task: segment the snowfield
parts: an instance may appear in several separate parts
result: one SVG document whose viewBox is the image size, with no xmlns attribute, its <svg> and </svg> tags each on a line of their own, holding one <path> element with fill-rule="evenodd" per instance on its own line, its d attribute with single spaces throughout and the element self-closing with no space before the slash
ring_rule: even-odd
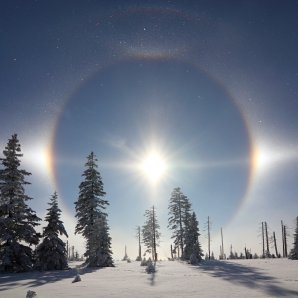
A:
<svg viewBox="0 0 298 298">
<path fill-rule="evenodd" d="M 157 272 L 153 275 L 145 273 L 145 267 L 141 267 L 139 262 L 116 262 L 116 267 L 95 270 L 89 269 L 78 269 L 81 277 L 81 282 L 71 283 L 78 272 L 75 268 L 65 271 L 36 272 L 13 274 L 0 274 L 0 297 L 26 297 L 27 290 L 36 291 L 37 297 L 119 297 L 123 298 L 142 297 L 235 297 L 298 297 L 298 261 L 283 259 L 259 259 L 255 260 L 213 261 L 204 261 L 198 266 L 193 266 L 177 261 L 162 261 L 157 263 Z"/>
</svg>

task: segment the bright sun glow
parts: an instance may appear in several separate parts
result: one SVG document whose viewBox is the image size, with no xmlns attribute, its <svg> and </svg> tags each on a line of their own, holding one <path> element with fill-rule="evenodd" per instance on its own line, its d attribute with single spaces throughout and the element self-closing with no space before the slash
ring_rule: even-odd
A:
<svg viewBox="0 0 298 298">
<path fill-rule="evenodd" d="M 153 153 L 148 154 L 141 164 L 141 169 L 142 171 L 147 177 L 151 182 L 156 182 L 160 180 L 164 175 L 166 171 L 166 164 L 164 158 L 159 154 L 155 152 L 151 152 Z"/>
<path fill-rule="evenodd" d="M 254 164 L 256 168 L 256 169 L 261 170 L 265 169 L 270 165 L 272 158 L 272 154 L 269 150 L 259 149 L 255 149 L 254 158 Z"/>
<path fill-rule="evenodd" d="M 51 160 L 49 151 L 48 147 L 44 146 L 38 146 L 31 148 L 30 152 L 26 153 L 26 156 L 24 153 L 24 159 L 32 166 L 41 173 L 48 174 L 50 170 L 51 166 Z"/>
<path fill-rule="evenodd" d="M 288 152 L 284 149 L 280 149 L 267 147 L 258 145 L 260 146 L 254 148 L 253 161 L 253 165 L 254 169 L 258 172 L 263 172 L 269 169 L 273 166 L 277 164 L 279 162 L 283 161 L 292 156 L 292 155 L 288 150 Z"/>
</svg>

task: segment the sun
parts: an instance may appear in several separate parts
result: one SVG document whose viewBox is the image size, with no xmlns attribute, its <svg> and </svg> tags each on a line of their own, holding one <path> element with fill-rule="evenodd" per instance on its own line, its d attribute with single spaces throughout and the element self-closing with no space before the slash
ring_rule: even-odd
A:
<svg viewBox="0 0 298 298">
<path fill-rule="evenodd" d="M 143 173 L 151 182 L 157 182 L 165 175 L 166 171 L 166 163 L 164 158 L 159 153 L 155 152 L 151 152 L 145 157 L 140 166 Z"/>
</svg>

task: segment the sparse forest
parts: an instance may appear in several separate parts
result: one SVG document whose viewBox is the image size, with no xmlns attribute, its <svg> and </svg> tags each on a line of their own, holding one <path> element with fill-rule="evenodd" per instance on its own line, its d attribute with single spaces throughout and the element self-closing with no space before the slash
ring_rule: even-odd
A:
<svg viewBox="0 0 298 298">
<path fill-rule="evenodd" d="M 25 179 L 32 174 L 21 168 L 21 146 L 15 133 L 9 140 L 3 151 L 0 172 L 0 272 L 21 272 L 33 270 L 62 270 L 68 268 L 68 260 L 81 260 L 77 251 L 62 240 L 60 236 L 69 237 L 60 218 L 61 214 L 58 204 L 58 196 L 56 192 L 51 196 L 45 219 L 46 224 L 41 235 L 35 229 L 41 220 L 27 203 L 33 198 L 26 195 L 25 188 L 30 183 Z M 114 267 L 114 262 L 112 256 L 110 231 L 107 208 L 110 204 L 105 197 L 105 193 L 95 154 L 91 152 L 87 157 L 87 161 L 82 175 L 83 179 L 79 186 L 79 194 L 75 204 L 77 223 L 74 232 L 80 234 L 86 239 L 86 250 L 84 254 L 85 265 L 91 267 Z M 199 224 L 196 214 L 188 197 L 178 187 L 173 189 L 168 203 L 168 228 L 172 233 L 173 244 L 169 250 L 170 259 L 180 259 L 195 265 L 201 261 L 204 254 L 201 246 Z M 298 216 L 297 219 L 293 246 L 288 255 L 288 229 L 281 220 L 283 250 L 282 255 L 278 252 L 276 235 L 274 230 L 270 238 L 268 225 L 266 221 L 261 223 L 262 254 L 259 256 L 245 247 L 243 252 L 238 253 L 234 251 L 231 244 L 228 259 L 241 259 L 287 257 L 294 260 L 298 260 Z M 159 223 L 155 206 L 145 211 L 145 223 L 137 228 L 138 252 L 137 261 L 142 261 L 142 243 L 145 247 L 145 255 L 147 252 L 155 263 L 158 259 L 158 248 L 161 236 Z M 208 216 L 208 250 L 204 260 L 215 260 L 214 254 L 210 249 L 210 224 Z M 223 237 L 222 239 L 220 259 L 225 259 L 223 249 Z M 274 250 L 275 254 L 270 252 L 270 245 Z M 31 246 L 35 244 L 35 249 Z"/>
<path fill-rule="evenodd" d="M 0 298 L 199 298 L 251 298 L 298 297 L 298 0 L 277 1 L 235 0 L 0 0 Z"/>
<path fill-rule="evenodd" d="M 74 245 L 71 253 L 67 243 L 60 239 L 59 235 L 69 236 L 60 218 L 61 212 L 58 206 L 58 196 L 55 191 L 51 198 L 45 219 L 48 225 L 43 228 L 43 234 L 38 233 L 35 229 L 41 220 L 26 202 L 32 199 L 25 192 L 25 186 L 31 184 L 24 179 L 31 174 L 20 168 L 22 155 L 20 143 L 15 133 L 9 140 L 3 152 L 4 158 L 0 158 L 2 165 L 0 172 L 0 272 L 23 272 L 35 269 L 40 270 L 62 270 L 68 268 L 68 259 L 79 259 L 78 253 L 74 251 Z M 87 158 L 86 169 L 83 174 L 84 180 L 79 186 L 80 192 L 76 203 L 76 216 L 78 220 L 75 233 L 81 233 L 86 239 L 85 262 L 87 266 L 104 267 L 113 265 L 111 246 L 111 240 L 107 218 L 106 207 L 109 203 L 103 198 L 105 194 L 100 174 L 97 170 L 96 157 L 92 152 Z M 31 245 L 37 246 L 34 250 Z"/>
</svg>

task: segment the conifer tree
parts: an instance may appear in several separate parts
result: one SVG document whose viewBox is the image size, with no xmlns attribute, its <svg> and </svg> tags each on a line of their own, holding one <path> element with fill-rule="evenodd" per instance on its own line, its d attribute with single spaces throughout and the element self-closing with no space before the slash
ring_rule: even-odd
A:
<svg viewBox="0 0 298 298">
<path fill-rule="evenodd" d="M 37 261 L 36 268 L 40 270 L 62 270 L 68 268 L 67 259 L 67 252 L 65 243 L 59 238 L 59 235 L 63 235 L 68 236 L 62 221 L 60 219 L 61 211 L 58 206 L 58 196 L 56 192 L 52 196 L 49 203 L 50 208 L 47 209 L 48 212 L 44 220 L 49 223 L 47 225 L 43 231 L 43 240 L 41 244 L 39 244 L 36 250 L 36 255 Z"/>
<path fill-rule="evenodd" d="M 203 255 L 201 247 L 199 240 L 199 230 L 198 223 L 195 212 L 194 212 L 189 216 L 187 216 L 185 223 L 185 245 L 183 259 L 187 260 L 191 260 L 191 263 L 195 263 L 201 260 Z"/>
<path fill-rule="evenodd" d="M 143 242 L 146 248 L 146 252 L 150 253 L 152 254 L 152 258 L 155 262 L 157 258 L 157 254 L 156 247 L 160 245 L 159 244 L 160 235 L 161 235 L 159 231 L 160 227 L 158 221 L 156 217 L 156 213 L 153 206 L 153 208 L 152 209 L 146 210 L 144 215 L 146 218 L 145 223 L 142 228 L 142 236 Z"/>
<path fill-rule="evenodd" d="M 105 193 L 103 189 L 103 184 L 101 176 L 97 169 L 97 158 L 92 151 L 87 158 L 87 162 L 85 165 L 86 169 L 82 175 L 85 179 L 80 183 L 79 190 L 79 196 L 75 204 L 77 223 L 75 230 L 75 233 L 81 234 L 86 240 L 86 250 L 85 254 L 86 260 L 86 264 L 90 267 L 106 267 L 113 266 L 113 263 L 111 255 L 111 238 L 109 235 L 109 230 L 107 222 L 107 215 L 104 211 L 109 204 L 107 200 L 104 199 Z"/>
<path fill-rule="evenodd" d="M 40 220 L 41 220 L 31 208 L 27 205 L 27 201 L 33 199 L 25 194 L 25 185 L 31 184 L 24 179 L 32 173 L 19 169 L 21 163 L 19 158 L 23 156 L 17 135 L 15 133 L 8 142 L 3 152 L 4 158 L 0 158 L 3 167 L 0 171 L 0 271 L 13 272 L 21 272 L 31 270 L 33 265 L 33 251 L 30 245 L 38 245 L 40 234 L 34 230 Z"/>
<path fill-rule="evenodd" d="M 109 228 L 107 222 L 107 216 L 98 214 L 94 220 L 94 224 L 91 228 L 91 236 L 87 242 L 86 247 L 86 252 L 85 254 L 86 258 L 86 262 L 89 267 L 113 267 L 112 253 L 111 248 L 111 238 L 109 234 Z"/>
<path fill-rule="evenodd" d="M 298 260 L 298 216 L 296 219 L 296 227 L 294 237 L 294 241 L 293 245 L 294 245 L 291 251 L 290 250 L 289 259 Z"/>
<path fill-rule="evenodd" d="M 173 232 L 172 237 L 174 240 L 175 245 L 180 247 L 181 254 L 182 258 L 184 256 L 185 226 L 186 219 L 190 214 L 191 209 L 191 205 L 187 197 L 182 193 L 180 187 L 176 187 L 172 192 L 168 208 L 169 210 L 168 228 L 170 228 Z"/>
</svg>

